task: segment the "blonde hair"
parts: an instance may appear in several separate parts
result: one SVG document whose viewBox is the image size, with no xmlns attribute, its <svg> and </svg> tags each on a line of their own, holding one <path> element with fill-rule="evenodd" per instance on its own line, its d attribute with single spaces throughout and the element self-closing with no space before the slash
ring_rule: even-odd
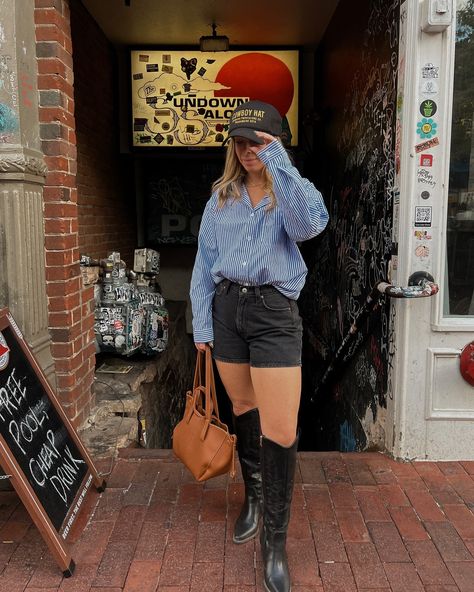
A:
<svg viewBox="0 0 474 592">
<path fill-rule="evenodd" d="M 231 136 L 228 142 L 224 170 L 222 176 L 216 180 L 212 186 L 212 191 L 217 192 L 218 200 L 218 207 L 223 207 L 225 203 L 228 199 L 241 199 L 241 188 L 244 182 L 246 172 L 236 156 L 234 140 Z M 270 198 L 270 202 L 266 209 L 270 210 L 276 206 L 276 200 L 273 188 L 273 180 L 271 174 L 266 167 L 263 170 L 264 187 Z"/>
</svg>

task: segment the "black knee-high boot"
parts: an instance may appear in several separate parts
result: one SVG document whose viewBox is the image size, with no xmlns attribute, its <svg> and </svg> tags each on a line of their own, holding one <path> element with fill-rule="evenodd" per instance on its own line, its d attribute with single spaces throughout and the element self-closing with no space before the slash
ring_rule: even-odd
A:
<svg viewBox="0 0 474 592">
<path fill-rule="evenodd" d="M 234 426 L 237 439 L 237 448 L 245 486 L 245 500 L 239 516 L 235 524 L 233 539 L 235 543 L 245 543 L 256 536 L 261 515 L 262 496 L 261 487 L 260 446 L 261 429 L 258 409 L 253 409 L 238 416 L 234 416 Z"/>
<path fill-rule="evenodd" d="M 263 436 L 262 441 L 262 480 L 263 502 L 263 527 L 260 537 L 264 570 L 264 581 L 266 592 L 290 592 L 291 586 L 286 550 L 286 540 L 294 482 L 294 476 L 296 463 L 298 436 L 290 447 L 284 447 Z"/>
</svg>

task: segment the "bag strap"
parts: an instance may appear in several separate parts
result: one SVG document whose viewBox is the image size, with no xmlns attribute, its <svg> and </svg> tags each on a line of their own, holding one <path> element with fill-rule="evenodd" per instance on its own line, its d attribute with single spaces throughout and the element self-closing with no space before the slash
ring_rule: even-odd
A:
<svg viewBox="0 0 474 592">
<path fill-rule="evenodd" d="M 198 349 L 196 360 L 195 370 L 194 374 L 193 385 L 193 391 L 202 384 L 202 352 Z"/>
<path fill-rule="evenodd" d="M 220 420 L 219 413 L 214 376 L 211 349 L 206 343 L 206 352 L 205 350 L 206 358 L 206 390 L 209 389 L 209 400 L 211 403 L 211 411 L 213 410 L 215 416 Z M 208 401 L 206 397 L 206 407 Z"/>
<path fill-rule="evenodd" d="M 216 391 L 211 351 L 210 346 L 206 344 L 205 351 L 198 350 L 193 385 L 193 394 L 195 398 L 199 397 L 201 399 L 204 393 L 205 405 L 205 413 L 206 417 L 210 422 L 212 415 L 220 420 Z"/>
</svg>

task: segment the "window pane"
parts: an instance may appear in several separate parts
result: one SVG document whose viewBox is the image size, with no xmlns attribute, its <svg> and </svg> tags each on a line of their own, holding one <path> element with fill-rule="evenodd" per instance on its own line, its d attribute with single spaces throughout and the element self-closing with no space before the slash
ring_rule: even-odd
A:
<svg viewBox="0 0 474 592">
<path fill-rule="evenodd" d="M 452 316 L 474 315 L 474 129 L 473 125 L 474 101 L 474 0 L 457 0 L 457 17 L 452 132 L 450 168 L 447 231 L 447 296 L 445 300 L 445 314 Z"/>
</svg>

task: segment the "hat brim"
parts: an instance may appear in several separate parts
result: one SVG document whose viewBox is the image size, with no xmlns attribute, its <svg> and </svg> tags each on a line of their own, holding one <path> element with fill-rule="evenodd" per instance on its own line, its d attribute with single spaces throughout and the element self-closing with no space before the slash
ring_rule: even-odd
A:
<svg viewBox="0 0 474 592">
<path fill-rule="evenodd" d="M 243 137 L 252 141 L 260 145 L 264 144 L 264 140 L 260 137 L 256 135 L 255 130 L 249 128 L 245 128 L 235 128 L 229 133 L 229 137 Z"/>
</svg>

